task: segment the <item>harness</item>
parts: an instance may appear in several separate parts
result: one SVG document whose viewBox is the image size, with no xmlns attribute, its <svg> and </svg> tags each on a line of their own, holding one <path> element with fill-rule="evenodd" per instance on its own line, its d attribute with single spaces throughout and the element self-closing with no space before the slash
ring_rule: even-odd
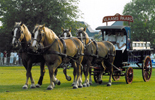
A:
<svg viewBox="0 0 155 100">
<path fill-rule="evenodd" d="M 76 44 L 74 40 L 71 38 L 70 38 L 74 43 L 76 45 L 77 51 L 78 51 L 76 57 L 68 56 L 66 53 L 67 49 L 66 44 L 64 40 L 65 39 L 60 39 L 62 38 L 58 39 L 55 39 L 53 43 L 50 45 L 43 48 L 41 48 L 41 54 L 56 54 L 62 57 L 62 59 L 67 58 L 74 60 L 74 61 L 78 59 L 80 57 L 78 56 L 83 56 L 84 54 L 79 53 L 81 50 L 78 49 Z M 53 51 L 49 50 L 51 46 L 52 47 L 54 44 L 55 43 L 58 42 L 58 45 L 59 51 Z M 59 39 L 63 45 L 64 48 L 63 53 L 59 52 L 61 51 L 60 44 L 58 41 Z"/>
<path fill-rule="evenodd" d="M 98 45 L 96 41 L 92 39 L 90 40 L 89 38 L 89 41 L 87 45 L 85 45 L 85 50 L 86 48 L 86 47 L 92 43 L 93 42 L 95 44 L 96 50 L 95 54 L 93 54 L 93 47 L 91 45 L 91 54 L 85 54 L 85 56 L 90 56 L 95 58 L 93 59 L 100 58 L 105 60 L 109 58 L 109 56 L 110 56 L 114 57 L 115 55 L 110 53 L 110 50 L 108 50 L 108 52 L 106 56 L 104 57 L 99 56 L 98 53 L 99 49 L 98 51 Z"/>
</svg>

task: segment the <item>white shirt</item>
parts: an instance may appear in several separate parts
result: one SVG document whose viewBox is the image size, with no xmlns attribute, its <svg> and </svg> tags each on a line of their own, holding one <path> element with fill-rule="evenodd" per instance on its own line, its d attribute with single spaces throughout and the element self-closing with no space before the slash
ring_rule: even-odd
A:
<svg viewBox="0 0 155 100">
<path fill-rule="evenodd" d="M 106 35 L 105 37 L 105 41 L 116 41 L 115 36 L 113 35 L 109 35 L 111 36 Z"/>
<path fill-rule="evenodd" d="M 118 36 L 116 43 L 120 44 L 119 45 L 120 48 L 125 42 L 126 44 L 126 36 Z M 117 50 L 123 50 L 123 53 L 126 48 L 126 45 L 124 46 L 123 47 L 119 49 L 118 47 Z"/>
</svg>

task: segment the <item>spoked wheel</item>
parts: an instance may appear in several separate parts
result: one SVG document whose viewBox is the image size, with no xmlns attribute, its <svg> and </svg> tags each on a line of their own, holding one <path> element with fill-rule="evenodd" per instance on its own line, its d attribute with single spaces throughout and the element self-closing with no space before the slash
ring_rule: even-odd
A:
<svg viewBox="0 0 155 100">
<path fill-rule="evenodd" d="M 94 81 L 97 83 L 99 83 L 99 73 L 98 69 L 94 69 Z"/>
<path fill-rule="evenodd" d="M 127 68 L 125 77 L 126 81 L 127 84 L 131 84 L 133 80 L 133 69 L 134 68 L 130 67 L 128 68 Z"/>
<path fill-rule="evenodd" d="M 112 77 L 114 81 L 118 81 L 120 78 L 120 73 L 119 72 L 115 72 L 115 74 L 114 72 Z"/>
<path fill-rule="evenodd" d="M 143 79 L 146 83 L 147 82 L 150 80 L 152 72 L 152 65 L 151 58 L 148 56 L 146 56 L 144 62 L 143 61 L 142 72 Z"/>
<path fill-rule="evenodd" d="M 99 75 L 98 74 L 94 74 L 94 81 L 97 83 L 99 83 Z"/>
</svg>

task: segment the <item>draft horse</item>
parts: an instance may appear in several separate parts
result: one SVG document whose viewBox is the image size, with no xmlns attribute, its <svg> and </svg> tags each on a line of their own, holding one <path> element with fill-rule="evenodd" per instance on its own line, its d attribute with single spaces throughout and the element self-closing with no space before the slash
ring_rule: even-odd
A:
<svg viewBox="0 0 155 100">
<path fill-rule="evenodd" d="M 54 83 L 59 85 L 60 83 L 60 81 L 54 75 L 54 73 L 58 66 L 62 63 L 64 63 L 71 62 L 72 66 L 76 69 L 74 70 L 77 76 L 75 80 L 75 82 L 73 86 L 73 89 L 82 88 L 81 70 L 82 65 L 81 64 L 83 58 L 82 54 L 84 53 L 84 47 L 81 41 L 77 38 L 67 39 L 63 40 L 63 41 L 59 39 L 57 35 L 50 29 L 46 27 L 44 26 L 46 25 L 36 25 L 33 32 L 34 34 L 34 40 L 32 46 L 35 52 L 36 51 L 39 49 L 38 47 L 40 43 L 43 43 L 44 47 L 44 49 L 41 49 L 44 51 L 43 56 L 45 60 L 47 66 L 48 66 L 50 78 L 50 84 L 47 88 L 48 90 L 52 90 L 54 85 Z"/>
<path fill-rule="evenodd" d="M 22 62 L 26 70 L 26 82 L 24 86 L 21 88 L 26 89 L 28 88 L 28 81 L 30 77 L 31 80 L 31 84 L 30 88 L 41 87 L 43 79 L 43 78 L 45 71 L 45 61 L 43 57 L 44 56 L 39 55 L 35 53 L 31 52 L 31 41 L 32 43 L 31 38 L 32 38 L 31 34 L 28 29 L 26 25 L 21 22 L 16 22 L 14 26 L 14 28 L 12 32 L 13 37 L 12 41 L 12 45 L 14 47 L 12 48 L 21 47 L 20 52 L 19 51 L 22 61 Z M 32 65 L 33 63 L 37 63 L 40 62 L 41 75 L 39 79 L 38 83 L 35 87 L 35 83 L 31 73 Z"/>
<path fill-rule="evenodd" d="M 60 29 L 62 30 L 62 34 L 59 36 L 62 36 L 58 38 L 62 39 L 70 39 L 74 38 L 71 33 L 71 28 L 67 29 L 63 29 L 63 27 Z M 67 71 L 65 66 L 63 71 L 65 75 L 67 80 L 70 79 L 70 76 L 67 75 Z M 72 82 L 72 87 L 74 85 L 76 74 L 74 72 L 76 71 L 73 71 L 74 79 L 73 84 Z M 60 65 L 65 65 L 63 63 Z M 71 66 L 70 64 L 69 66 Z M 75 70 L 75 69 L 74 68 L 74 70 Z M 82 73 L 81 72 L 81 74 L 82 74 Z"/>
<path fill-rule="evenodd" d="M 84 51 L 84 56 L 82 64 L 83 64 L 84 68 L 85 81 L 83 85 L 84 87 L 89 86 L 89 80 L 87 79 L 89 70 L 91 65 L 96 65 L 96 64 L 101 66 L 102 67 L 102 71 L 100 73 L 98 77 L 99 77 L 99 82 L 101 85 L 102 81 L 102 75 L 104 71 L 108 71 L 110 72 L 109 81 L 107 85 L 107 86 L 111 86 L 112 82 L 113 67 L 112 65 L 114 61 L 116 53 L 115 48 L 111 42 L 106 41 L 96 42 L 90 39 L 87 33 L 86 32 L 86 26 L 85 28 L 81 28 L 77 30 L 77 36 L 83 43 L 85 48 Z"/>
<path fill-rule="evenodd" d="M 71 30 L 71 28 L 67 29 L 63 29 L 63 27 L 61 27 L 62 32 L 63 32 L 60 36 L 60 38 L 67 39 L 68 37 L 72 37 Z"/>
</svg>

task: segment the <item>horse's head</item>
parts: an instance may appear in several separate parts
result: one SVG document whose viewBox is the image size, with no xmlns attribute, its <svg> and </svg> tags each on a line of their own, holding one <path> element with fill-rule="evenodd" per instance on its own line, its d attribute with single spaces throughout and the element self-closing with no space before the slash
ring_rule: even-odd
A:
<svg viewBox="0 0 155 100">
<path fill-rule="evenodd" d="M 62 33 L 60 37 L 64 37 L 65 40 L 67 37 L 72 37 L 71 31 L 71 27 L 70 29 L 65 29 L 61 28 L 63 33 Z"/>
<path fill-rule="evenodd" d="M 21 42 L 24 38 L 25 37 L 24 32 L 25 28 L 26 28 L 24 24 L 21 22 L 16 22 L 13 29 L 12 33 L 13 37 L 12 42 L 13 47 L 18 47 L 21 43 Z"/>
<path fill-rule="evenodd" d="M 87 44 L 87 40 L 89 43 L 89 37 L 87 33 L 86 32 L 86 27 L 84 28 L 77 29 L 77 35 L 76 33 L 77 38 L 79 38 L 82 42 L 83 44 Z"/>
<path fill-rule="evenodd" d="M 36 25 L 33 31 L 32 36 L 33 36 L 32 47 L 34 50 L 35 51 L 39 51 L 37 50 L 41 48 L 38 47 L 41 47 L 41 43 L 42 45 L 45 38 L 45 25 Z"/>
</svg>

